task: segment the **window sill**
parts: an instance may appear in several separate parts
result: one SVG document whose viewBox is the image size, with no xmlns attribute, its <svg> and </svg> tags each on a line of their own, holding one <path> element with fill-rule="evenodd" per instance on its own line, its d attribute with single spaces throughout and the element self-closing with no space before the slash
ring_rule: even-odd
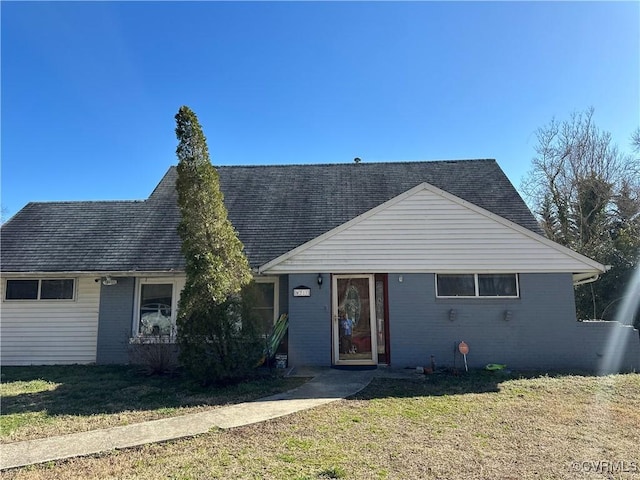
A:
<svg viewBox="0 0 640 480">
<path fill-rule="evenodd" d="M 138 335 L 140 336 L 133 337 L 129 339 L 129 344 L 135 345 L 158 344 L 176 344 L 176 339 L 175 335 Z"/>
<path fill-rule="evenodd" d="M 485 299 L 491 300 L 514 299 L 519 299 L 519 296 L 465 296 L 459 295 L 461 296 L 436 296 L 437 299 L 464 299 L 483 300 L 487 300 Z"/>
</svg>

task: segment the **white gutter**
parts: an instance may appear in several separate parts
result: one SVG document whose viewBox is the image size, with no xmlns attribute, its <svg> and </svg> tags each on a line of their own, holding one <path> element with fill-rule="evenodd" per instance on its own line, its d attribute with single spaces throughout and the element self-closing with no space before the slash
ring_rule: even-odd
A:
<svg viewBox="0 0 640 480">
<path fill-rule="evenodd" d="M 574 286 L 577 286 L 594 282 L 598 280 L 600 276 L 599 274 L 596 274 L 592 276 L 584 279 L 578 280 L 574 280 L 573 283 Z"/>
<path fill-rule="evenodd" d="M 573 286 L 577 286 L 594 282 L 598 280 L 601 274 L 599 273 L 581 273 L 577 274 L 573 274 Z M 605 273 L 613 267 L 610 265 L 605 265 Z"/>
</svg>

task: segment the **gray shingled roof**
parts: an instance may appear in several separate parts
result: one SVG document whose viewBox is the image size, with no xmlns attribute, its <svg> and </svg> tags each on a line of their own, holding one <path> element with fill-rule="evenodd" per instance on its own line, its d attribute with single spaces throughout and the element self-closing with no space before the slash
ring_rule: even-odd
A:
<svg viewBox="0 0 640 480">
<path fill-rule="evenodd" d="M 238 231 L 252 266 L 257 267 L 330 230 L 423 182 L 427 182 L 516 223 L 537 233 L 541 232 L 534 218 L 517 192 L 494 160 L 264 166 L 239 166 L 217 167 L 230 219 Z M 122 271 L 155 271 L 180 270 L 184 268 L 176 227 L 179 220 L 175 189 L 176 169 L 171 167 L 147 201 L 126 202 L 68 202 L 30 203 L 1 228 L 1 267 L 3 272 Z"/>
</svg>

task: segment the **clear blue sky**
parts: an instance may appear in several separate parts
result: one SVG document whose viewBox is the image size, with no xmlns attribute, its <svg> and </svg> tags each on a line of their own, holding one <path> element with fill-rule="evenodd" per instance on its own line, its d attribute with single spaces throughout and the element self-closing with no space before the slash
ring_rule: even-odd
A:
<svg viewBox="0 0 640 480">
<path fill-rule="evenodd" d="M 1 7 L 2 47 L 2 206 L 10 217 L 29 201 L 145 199 L 170 165 L 176 164 L 174 115 L 183 103 L 196 111 L 205 132 L 214 165 L 352 162 L 356 155 L 366 162 L 378 161 L 495 158 L 518 188 L 534 154 L 535 130 L 553 118 L 567 119 L 571 112 L 594 106 L 597 125 L 613 134 L 614 142 L 627 151 L 631 132 L 640 125 L 640 3 L 568 3 L 300 2 L 265 3 L 175 2 L 2 2 Z"/>
</svg>

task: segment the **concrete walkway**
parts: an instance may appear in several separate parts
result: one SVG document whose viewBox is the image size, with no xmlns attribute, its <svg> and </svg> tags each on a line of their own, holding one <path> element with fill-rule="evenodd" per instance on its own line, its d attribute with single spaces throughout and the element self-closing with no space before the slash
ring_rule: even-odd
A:
<svg viewBox="0 0 640 480">
<path fill-rule="evenodd" d="M 299 376 L 314 376 L 312 380 L 293 390 L 254 401 L 212 409 L 207 411 L 170 418 L 111 428 L 47 438 L 0 445 L 0 470 L 108 451 L 203 434 L 215 428 L 226 429 L 247 425 L 272 419 L 332 402 L 353 395 L 368 385 L 377 372 L 372 370 L 346 371 L 326 368 L 295 372 Z"/>
</svg>

